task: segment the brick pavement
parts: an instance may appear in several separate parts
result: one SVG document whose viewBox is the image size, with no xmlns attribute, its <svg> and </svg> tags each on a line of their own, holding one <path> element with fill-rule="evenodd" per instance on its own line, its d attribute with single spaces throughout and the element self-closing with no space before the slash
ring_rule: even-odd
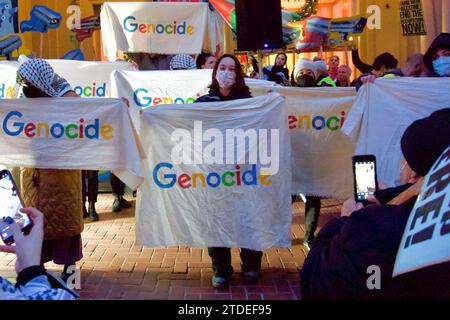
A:
<svg viewBox="0 0 450 320">
<path fill-rule="evenodd" d="M 211 261 L 206 248 L 191 248 L 183 246 L 164 248 L 148 248 L 135 245 L 135 228 L 134 207 L 119 213 L 111 213 L 111 206 L 113 199 L 111 194 L 100 194 L 97 206 L 101 221 L 93 223 L 86 220 L 85 229 L 82 235 L 84 258 L 77 264 L 81 269 L 81 299 L 166 299 L 211 300 L 215 299 L 232 300 L 283 300 L 300 299 L 298 272 L 302 266 L 308 250 L 302 245 L 304 232 L 304 203 L 295 203 L 293 207 L 292 244 L 290 249 L 274 248 L 264 251 L 261 280 L 255 285 L 247 285 L 243 282 L 239 273 L 241 269 L 238 248 L 232 249 L 232 263 L 235 273 L 232 277 L 230 287 L 226 290 L 216 290 L 210 285 L 212 273 Z M 16 259 L 13 255 L 0 253 L 0 275 L 14 282 L 15 278 L 14 265 Z M 321 226 L 339 211 L 340 202 L 328 199 L 322 202 L 323 209 L 319 224 Z M 60 273 L 63 267 L 49 263 L 45 266 L 53 272 Z"/>
</svg>

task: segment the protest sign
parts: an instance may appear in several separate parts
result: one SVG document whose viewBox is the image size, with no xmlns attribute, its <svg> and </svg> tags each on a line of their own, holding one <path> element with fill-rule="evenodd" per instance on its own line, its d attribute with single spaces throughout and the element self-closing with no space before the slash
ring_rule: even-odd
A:
<svg viewBox="0 0 450 320">
<path fill-rule="evenodd" d="M 396 258 L 393 275 L 395 276 L 428 266 L 448 261 L 450 260 L 450 146 L 440 157 L 427 175 L 425 180 L 419 197 L 409 217 Z"/>
</svg>

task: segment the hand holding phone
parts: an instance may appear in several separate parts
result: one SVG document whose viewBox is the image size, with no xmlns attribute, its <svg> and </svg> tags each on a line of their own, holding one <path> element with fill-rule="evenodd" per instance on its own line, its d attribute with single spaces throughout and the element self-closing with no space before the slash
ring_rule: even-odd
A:
<svg viewBox="0 0 450 320">
<path fill-rule="evenodd" d="M 9 170 L 2 170 L 0 173 L 0 236 L 5 244 L 10 245 L 14 243 L 13 231 L 9 228 L 12 222 L 16 222 L 20 227 L 24 234 L 28 234 L 33 226 L 32 220 L 25 214 L 20 211 L 24 206 L 17 187 Z"/>
<path fill-rule="evenodd" d="M 354 187 L 354 192 L 355 200 L 358 204 L 358 202 L 365 204 L 363 205 L 369 204 L 367 200 L 369 196 L 373 196 L 377 189 L 376 159 L 374 155 L 357 155 L 352 158 L 353 165 Z"/>
<path fill-rule="evenodd" d="M 18 273 L 27 268 L 33 266 L 39 266 L 41 263 L 41 256 L 43 239 L 44 233 L 43 229 L 44 219 L 44 215 L 39 210 L 32 208 L 24 208 L 20 211 L 29 218 L 33 222 L 33 227 L 27 235 L 23 234 L 22 230 L 18 223 L 14 222 L 8 226 L 15 240 L 15 246 L 9 245 L 0 245 L 0 251 L 3 252 L 16 254 L 17 258 L 16 263 L 16 272 Z"/>
</svg>

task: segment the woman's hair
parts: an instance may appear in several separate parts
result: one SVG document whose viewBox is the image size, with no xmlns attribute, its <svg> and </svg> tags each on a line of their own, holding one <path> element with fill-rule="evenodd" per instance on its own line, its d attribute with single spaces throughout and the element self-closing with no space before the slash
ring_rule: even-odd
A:
<svg viewBox="0 0 450 320">
<path fill-rule="evenodd" d="M 285 59 L 285 61 L 283 65 L 281 66 L 285 66 L 287 62 L 288 57 L 287 57 L 286 53 L 282 52 L 281 52 L 277 53 L 277 54 L 275 58 L 274 65 L 275 67 L 276 65 L 277 58 L 281 55 L 284 55 Z"/>
<path fill-rule="evenodd" d="M 241 65 L 238 59 L 234 55 L 228 54 L 223 54 L 217 61 L 214 67 L 212 75 L 212 84 L 208 87 L 215 91 L 219 92 L 220 87 L 218 82 L 216 79 L 216 75 L 221 61 L 225 58 L 230 58 L 234 61 L 235 65 L 235 71 L 236 75 L 235 82 L 231 88 L 231 92 L 235 94 L 245 94 L 250 92 L 248 86 L 246 86 L 244 76 Z"/>
<path fill-rule="evenodd" d="M 386 52 L 382 54 L 381 54 L 375 58 L 374 62 L 372 65 L 374 70 L 379 71 L 383 66 L 387 69 L 392 69 L 397 68 L 398 62 L 398 60 L 391 54 L 387 52 Z"/>
<path fill-rule="evenodd" d="M 210 57 L 214 57 L 215 56 L 211 54 L 206 52 L 202 52 L 197 56 L 196 61 L 196 63 L 197 69 L 201 69 L 203 64 L 205 64 L 207 59 Z"/>
</svg>

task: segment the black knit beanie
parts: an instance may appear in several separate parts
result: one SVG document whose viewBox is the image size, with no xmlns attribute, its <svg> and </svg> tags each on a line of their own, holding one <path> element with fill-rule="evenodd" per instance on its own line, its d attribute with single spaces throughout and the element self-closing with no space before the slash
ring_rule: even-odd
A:
<svg viewBox="0 0 450 320">
<path fill-rule="evenodd" d="M 406 130 L 401 139 L 401 148 L 405 159 L 411 168 L 419 175 L 424 176 L 428 173 L 434 163 L 442 153 L 450 144 L 450 108 L 446 108 L 434 112 L 428 117 L 414 121 Z"/>
</svg>

